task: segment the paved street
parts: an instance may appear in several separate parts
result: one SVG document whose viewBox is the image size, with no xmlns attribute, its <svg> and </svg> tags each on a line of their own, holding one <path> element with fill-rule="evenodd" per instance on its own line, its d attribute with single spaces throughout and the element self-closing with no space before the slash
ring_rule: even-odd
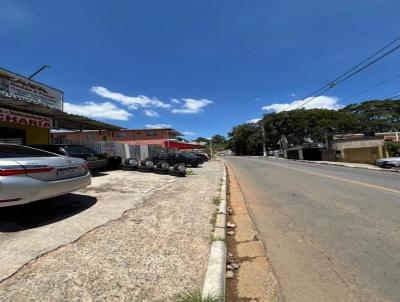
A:
<svg viewBox="0 0 400 302">
<path fill-rule="evenodd" d="M 260 236 L 266 247 L 268 256 L 279 282 L 283 299 L 288 302 L 315 301 L 400 301 L 400 173 L 383 172 L 291 161 L 227 156 L 226 160 L 233 169 L 241 186 Z"/>
</svg>

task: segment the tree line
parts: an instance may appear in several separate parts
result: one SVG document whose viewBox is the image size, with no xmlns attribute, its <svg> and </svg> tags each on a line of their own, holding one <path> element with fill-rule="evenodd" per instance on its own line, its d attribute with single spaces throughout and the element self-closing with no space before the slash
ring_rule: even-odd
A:
<svg viewBox="0 0 400 302">
<path fill-rule="evenodd" d="M 301 145 L 305 143 L 323 143 L 331 141 L 334 134 L 363 133 L 388 132 L 400 131 L 400 100 L 371 100 L 356 104 L 351 104 L 339 110 L 317 109 L 303 109 L 264 114 L 261 120 L 257 123 L 247 123 L 235 126 L 229 133 L 228 138 L 223 144 L 223 148 L 230 149 L 238 155 L 261 155 L 263 143 L 263 126 L 265 142 L 268 150 L 275 150 L 279 149 L 284 145 L 288 147 Z"/>
</svg>

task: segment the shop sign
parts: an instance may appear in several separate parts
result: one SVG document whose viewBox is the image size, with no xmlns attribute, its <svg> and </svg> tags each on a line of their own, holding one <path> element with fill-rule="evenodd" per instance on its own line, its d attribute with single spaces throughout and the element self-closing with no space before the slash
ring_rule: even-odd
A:
<svg viewBox="0 0 400 302">
<path fill-rule="evenodd" d="M 102 143 L 102 147 L 101 149 L 103 153 L 115 153 L 116 151 L 116 144 L 114 142 L 110 142 L 104 141 Z"/>
<path fill-rule="evenodd" d="M 14 97 L 19 97 L 24 98 L 37 103 L 61 110 L 62 110 L 63 92 L 58 90 L 21 76 L 0 68 L 0 93 L 5 93 Z"/>
<path fill-rule="evenodd" d="M 51 128 L 52 126 L 52 119 L 45 117 L 13 110 L 0 108 L 0 122 L 6 122 L 18 124 L 22 125 L 26 125 L 39 127 L 46 128 Z"/>
</svg>

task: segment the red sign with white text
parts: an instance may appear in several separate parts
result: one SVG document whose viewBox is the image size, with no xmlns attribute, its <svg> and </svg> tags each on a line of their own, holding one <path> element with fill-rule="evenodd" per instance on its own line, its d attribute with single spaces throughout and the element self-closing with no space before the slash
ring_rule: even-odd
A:
<svg viewBox="0 0 400 302">
<path fill-rule="evenodd" d="M 28 125 L 37 127 L 46 128 L 51 128 L 52 126 L 52 119 L 45 117 L 13 110 L 0 108 L 0 122 L 6 122 L 24 125 Z"/>
</svg>

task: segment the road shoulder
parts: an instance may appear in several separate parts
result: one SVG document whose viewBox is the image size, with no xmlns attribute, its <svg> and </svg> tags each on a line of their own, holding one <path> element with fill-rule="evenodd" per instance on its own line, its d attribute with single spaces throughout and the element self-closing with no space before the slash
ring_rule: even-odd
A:
<svg viewBox="0 0 400 302">
<path fill-rule="evenodd" d="M 228 177 L 229 182 L 228 191 L 228 203 L 231 214 L 228 217 L 228 227 L 227 245 L 229 254 L 228 259 L 228 267 L 233 266 L 232 274 L 228 273 L 226 301 L 281 301 L 279 285 L 272 268 L 267 258 L 262 241 L 257 238 L 257 231 L 249 215 L 243 194 L 232 170 L 227 163 Z M 240 264 L 238 266 L 233 264 Z"/>
</svg>

